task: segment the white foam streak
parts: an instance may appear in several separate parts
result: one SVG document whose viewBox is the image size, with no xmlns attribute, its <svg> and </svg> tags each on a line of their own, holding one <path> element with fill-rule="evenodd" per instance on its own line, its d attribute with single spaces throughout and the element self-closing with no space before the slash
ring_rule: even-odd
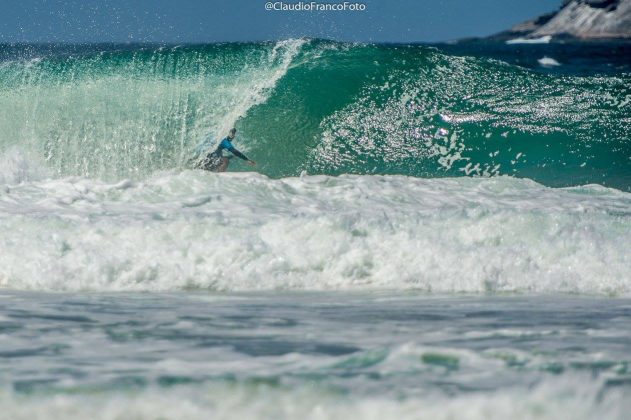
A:
<svg viewBox="0 0 631 420">
<path fill-rule="evenodd" d="M 553 58 L 545 56 L 539 59 L 538 58 L 538 62 L 541 66 L 546 67 L 550 67 L 559 66 L 561 65 L 558 61 Z"/>
<path fill-rule="evenodd" d="M 547 44 L 551 42 L 552 36 L 548 35 L 546 35 L 541 37 L 535 38 L 517 38 L 509 40 L 506 41 L 506 44 Z"/>
</svg>

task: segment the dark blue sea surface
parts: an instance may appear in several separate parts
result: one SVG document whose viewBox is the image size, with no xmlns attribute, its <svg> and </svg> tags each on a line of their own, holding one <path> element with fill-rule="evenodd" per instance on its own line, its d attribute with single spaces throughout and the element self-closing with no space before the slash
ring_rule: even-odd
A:
<svg viewBox="0 0 631 420">
<path fill-rule="evenodd" d="M 524 67 L 534 71 L 553 74 L 573 76 L 611 76 L 622 75 L 631 73 L 631 41 L 615 41 L 597 40 L 586 42 L 568 40 L 560 42 L 554 42 L 538 44 L 507 44 L 506 42 L 477 40 L 466 42 L 447 44 L 436 44 L 437 48 L 444 52 L 455 55 L 465 55 L 497 59 L 513 65 Z M 544 57 L 554 58 L 559 65 L 543 65 L 538 61 Z"/>
</svg>

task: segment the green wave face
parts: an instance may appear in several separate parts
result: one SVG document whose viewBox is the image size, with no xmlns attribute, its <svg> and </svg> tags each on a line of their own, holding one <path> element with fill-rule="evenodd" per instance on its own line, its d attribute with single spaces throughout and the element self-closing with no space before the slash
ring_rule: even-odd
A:
<svg viewBox="0 0 631 420">
<path fill-rule="evenodd" d="M 235 44 L 97 51 L 80 54 L 52 54 L 38 60 L 5 61 L 0 67 L 0 150 L 16 148 L 54 174 L 91 176 L 104 178 L 141 177 L 158 170 L 185 167 L 195 145 L 209 136 L 217 141 L 233 124 L 240 130 L 235 144 L 259 163 L 256 170 L 273 177 L 295 176 L 304 171 L 310 174 L 401 174 L 424 177 L 509 175 L 530 178 L 547 185 L 562 186 L 596 183 L 631 191 L 631 75 L 579 77 L 542 74 L 489 59 L 447 55 L 434 48 L 419 46 L 374 46 L 315 41 L 291 40 L 277 43 Z M 233 163 L 232 170 L 248 168 Z"/>
<path fill-rule="evenodd" d="M 231 128 L 248 109 L 264 101 L 285 70 L 303 41 L 289 41 L 273 44 L 236 44 L 165 48 L 108 50 L 75 54 L 65 53 L 39 59 L 8 61 L 0 66 L 0 149 L 17 147 L 31 159 L 58 175 L 77 175 L 110 179 L 132 176 L 143 176 L 159 170 L 181 167 L 189 159 L 192 147 L 207 136 L 217 137 Z"/>
</svg>

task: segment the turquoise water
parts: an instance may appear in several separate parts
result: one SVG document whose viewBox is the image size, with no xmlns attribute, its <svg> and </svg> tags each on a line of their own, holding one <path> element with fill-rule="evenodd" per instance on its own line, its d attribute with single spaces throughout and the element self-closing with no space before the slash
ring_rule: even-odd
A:
<svg viewBox="0 0 631 420">
<path fill-rule="evenodd" d="M 623 67 L 613 74 L 574 75 L 521 67 L 488 57 L 455 55 L 430 46 L 348 44 L 311 40 L 293 40 L 276 43 L 156 47 L 76 47 L 36 53 L 32 49 L 4 46 L 6 59 L 0 66 L 1 95 L 0 152 L 17 149 L 36 165 L 58 175 L 73 175 L 114 179 L 185 167 L 193 147 L 207 138 L 218 140 L 234 125 L 239 129 L 238 145 L 259 162 L 258 171 L 271 177 L 298 176 L 303 170 L 310 174 L 396 174 L 426 177 L 481 176 L 504 175 L 529 178 L 549 186 L 571 186 L 595 183 L 628 191 L 631 187 L 630 133 L 631 79 L 629 68 Z M 535 49 L 533 57 L 555 53 Z"/>
<path fill-rule="evenodd" d="M 624 418 L 629 411 L 631 338 L 628 331 L 631 302 L 631 143 L 631 65 L 622 46 L 604 46 L 602 51 L 563 44 L 512 49 L 505 45 L 362 45 L 313 40 L 290 40 L 266 43 L 167 46 L 115 45 L 0 45 L 0 419 L 183 419 L 230 418 L 389 419 Z M 234 159 L 226 174 L 191 169 L 191 152 L 199 143 L 217 141 L 234 125 L 239 131 L 234 145 L 257 161 L 256 172 Z"/>
</svg>

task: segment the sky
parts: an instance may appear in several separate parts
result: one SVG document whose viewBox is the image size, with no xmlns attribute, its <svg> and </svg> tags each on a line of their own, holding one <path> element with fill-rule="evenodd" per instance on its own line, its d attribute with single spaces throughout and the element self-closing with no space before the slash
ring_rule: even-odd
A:
<svg viewBox="0 0 631 420">
<path fill-rule="evenodd" d="M 309 11 L 265 10 L 267 0 L 3 0 L 0 16 L 0 42 L 65 42 L 72 43 L 115 42 L 198 43 L 210 42 L 274 40 L 301 37 L 312 37 L 361 42 L 435 42 L 496 33 L 524 20 L 558 9 L 562 0 L 357 0 L 364 10 L 328 11 Z M 344 2 L 344 0 L 318 0 L 317 4 Z M 282 1 L 271 0 L 274 8 L 282 8 Z M 284 0 L 285 4 L 296 4 L 301 0 Z M 349 7 L 355 0 L 348 0 Z"/>
</svg>

